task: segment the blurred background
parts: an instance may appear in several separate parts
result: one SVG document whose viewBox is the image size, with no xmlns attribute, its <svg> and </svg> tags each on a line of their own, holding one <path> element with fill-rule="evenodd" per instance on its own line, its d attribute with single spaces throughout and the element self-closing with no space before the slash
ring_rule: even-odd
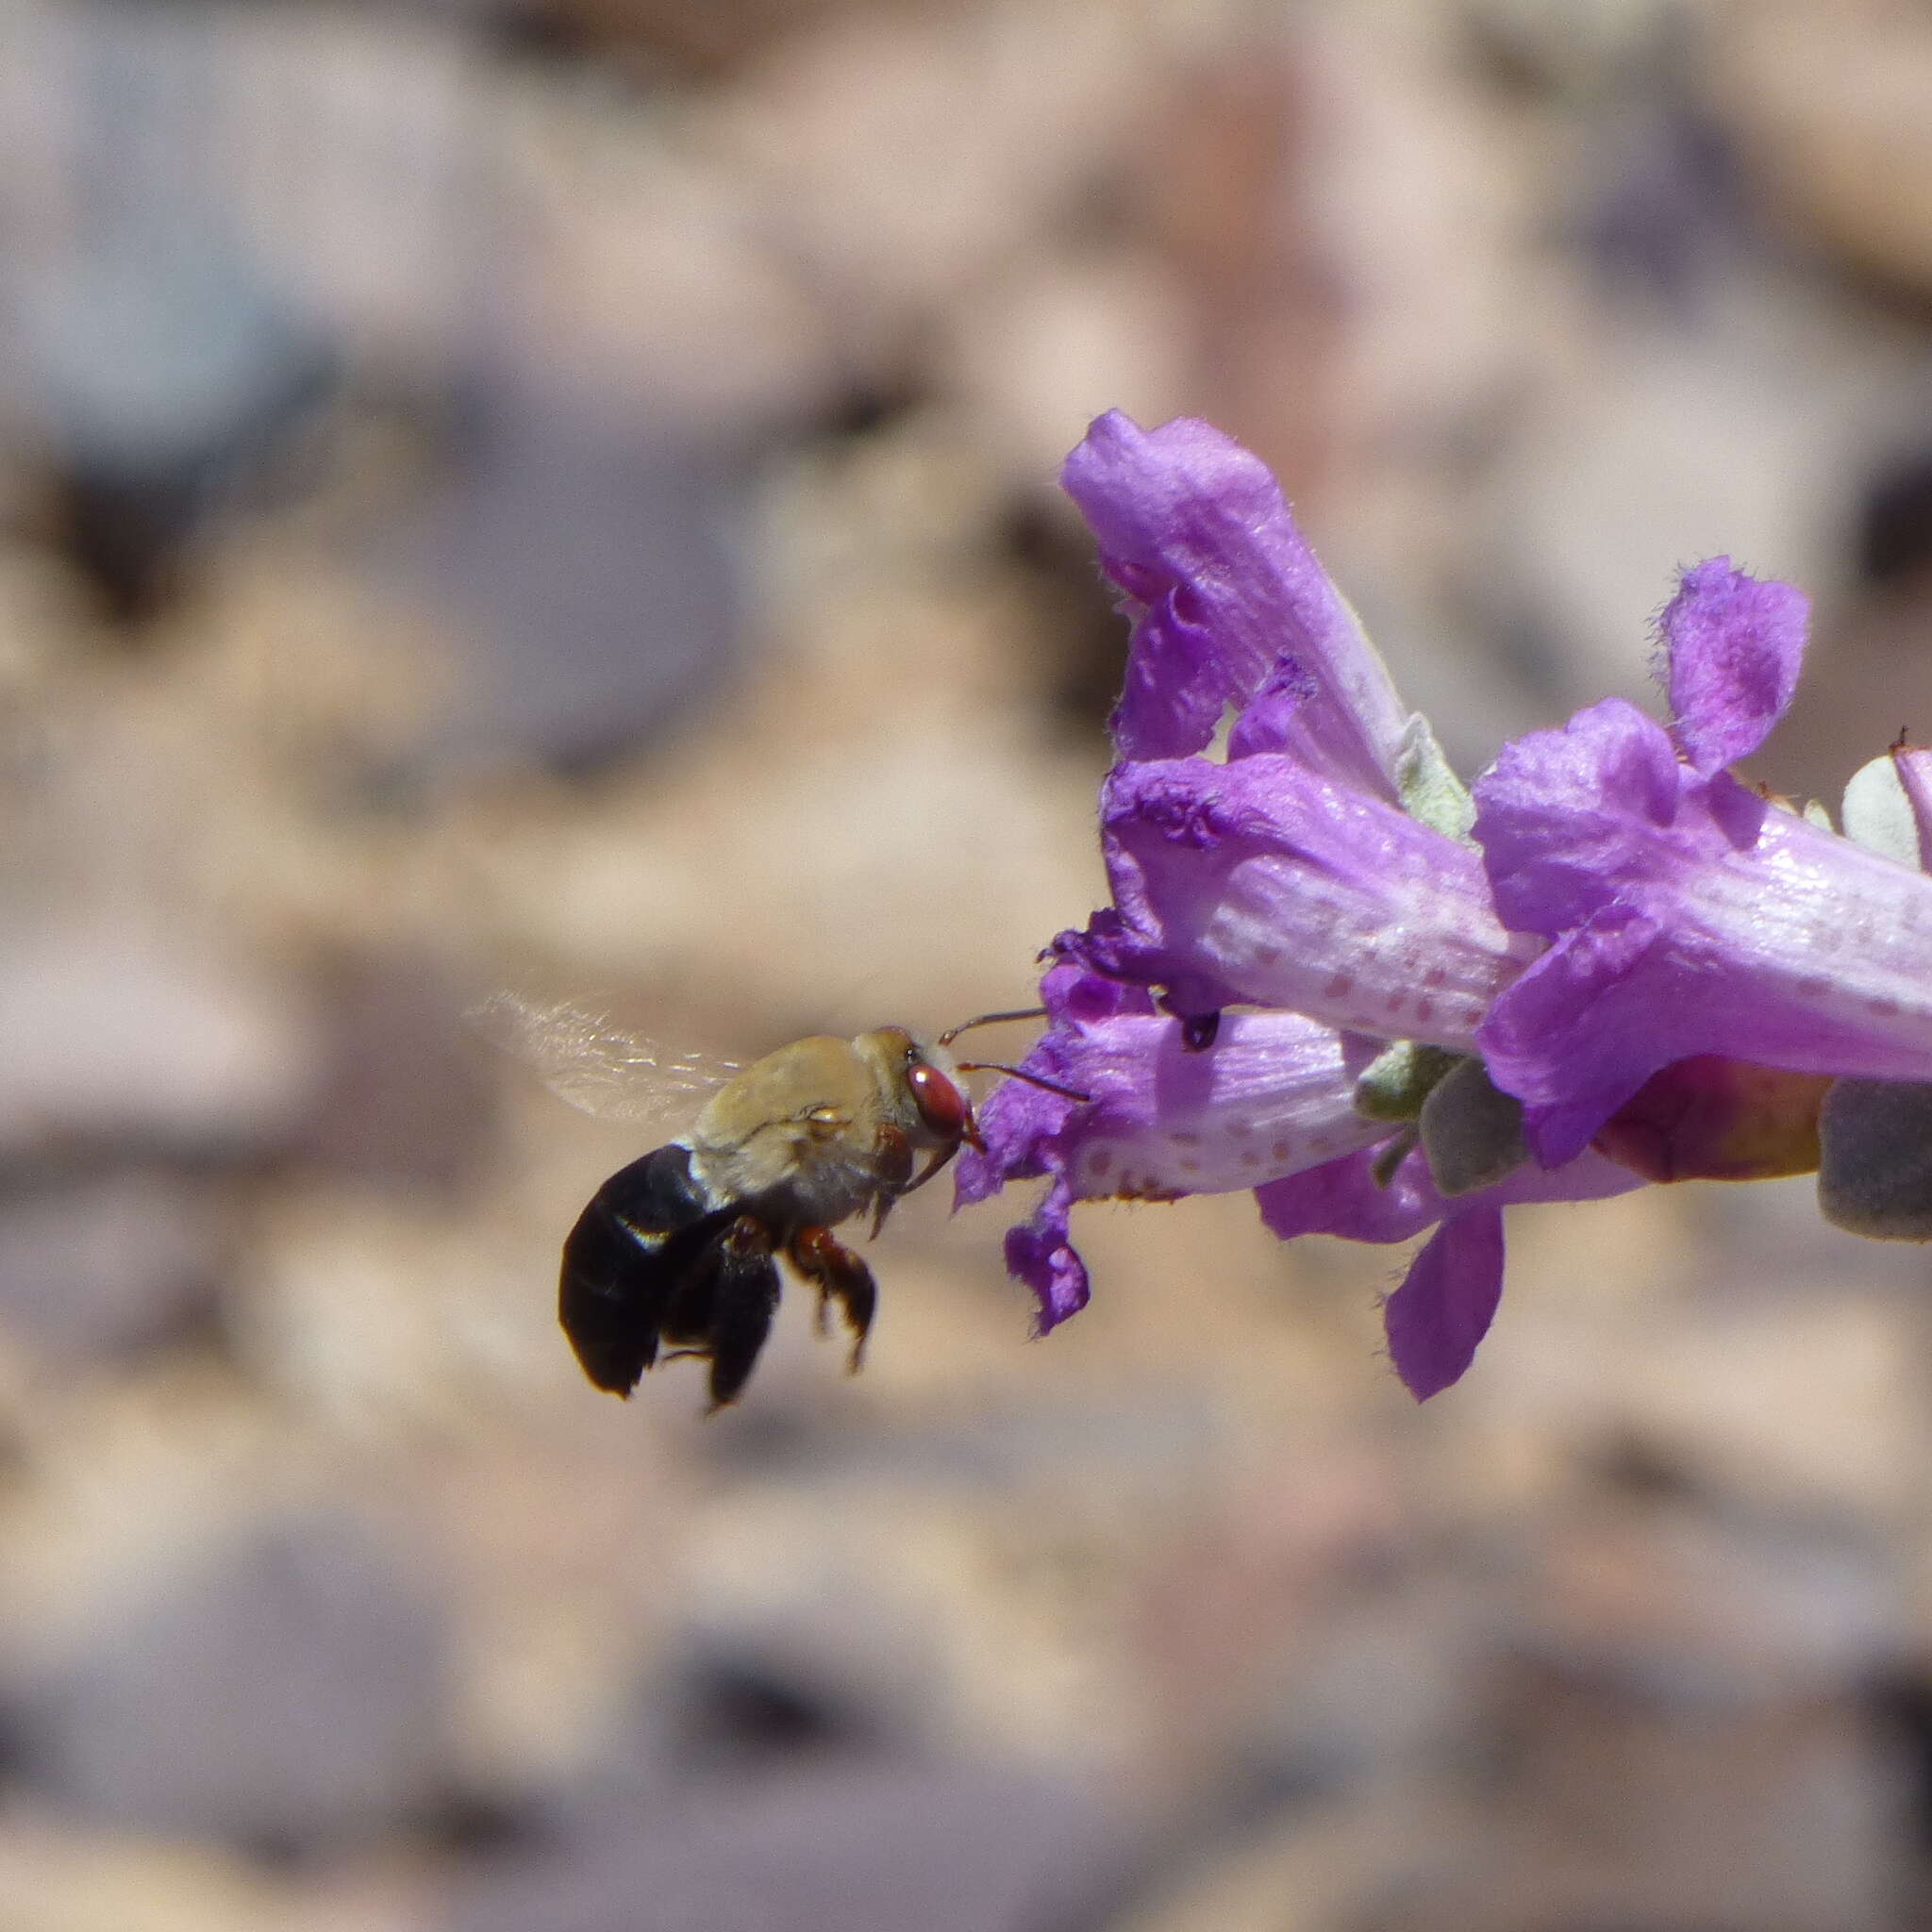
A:
<svg viewBox="0 0 1932 1932">
<path fill-rule="evenodd" d="M 1924 1257 L 1821 1228 L 1806 1185 L 1674 1190 L 1514 1216 L 1504 1316 L 1466 1382 L 1419 1411 L 1377 1354 L 1389 1253 L 1266 1238 L 1246 1197 L 1081 1211 L 1096 1301 L 1045 1343 L 1000 1262 L 997 1206 L 949 1223 L 937 1189 L 901 1212 L 876 1252 L 884 1305 L 861 1378 L 791 1303 L 742 1406 L 710 1423 L 690 1363 L 617 1404 L 581 1380 L 552 1320 L 556 1246 L 585 1199 L 641 1141 L 571 1112 L 458 1024 L 496 986 L 593 1000 L 671 1042 L 747 1058 L 797 1035 L 1025 1004 L 1038 946 L 1098 902 L 1091 802 L 1124 641 L 1054 475 L 1092 412 L 1205 413 L 1275 463 L 1324 556 L 1464 768 L 1607 690 L 1643 696 L 1650 625 L 1681 564 L 1718 551 L 1813 592 L 1808 679 L 1762 774 L 1825 798 L 1903 728 L 1932 735 L 1932 14 L 1900 0 L 477 0 L 329 6 L 6 0 L 0 59 L 0 1926 L 28 1932 L 1847 1932 L 1932 1924 L 1932 1339 Z"/>
</svg>

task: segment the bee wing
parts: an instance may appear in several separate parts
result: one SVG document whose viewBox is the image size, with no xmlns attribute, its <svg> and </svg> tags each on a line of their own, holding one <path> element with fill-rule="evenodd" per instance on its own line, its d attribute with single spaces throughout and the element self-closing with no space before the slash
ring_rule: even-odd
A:
<svg viewBox="0 0 1932 1932">
<path fill-rule="evenodd" d="M 541 1002 L 505 991 L 495 994 L 469 1011 L 469 1023 L 490 1041 L 529 1066 L 560 1099 L 597 1118 L 638 1124 L 684 1122 L 741 1068 L 739 1063 L 714 1056 L 673 1050 L 610 1024 L 602 1015 L 575 1004 Z"/>
</svg>

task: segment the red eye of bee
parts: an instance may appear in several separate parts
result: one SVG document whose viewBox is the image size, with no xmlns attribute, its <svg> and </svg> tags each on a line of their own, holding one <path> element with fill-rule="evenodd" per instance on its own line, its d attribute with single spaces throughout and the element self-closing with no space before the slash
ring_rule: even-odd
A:
<svg viewBox="0 0 1932 1932">
<path fill-rule="evenodd" d="M 936 1068 L 917 1059 L 908 1066 L 906 1080 L 924 1124 L 936 1135 L 952 1141 L 974 1139 L 971 1107 L 958 1087 Z"/>
</svg>

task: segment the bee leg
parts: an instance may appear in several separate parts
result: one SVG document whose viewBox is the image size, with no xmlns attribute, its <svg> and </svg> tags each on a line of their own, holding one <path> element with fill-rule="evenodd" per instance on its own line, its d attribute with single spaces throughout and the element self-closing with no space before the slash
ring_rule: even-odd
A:
<svg viewBox="0 0 1932 1932">
<path fill-rule="evenodd" d="M 915 1191 L 936 1176 L 952 1159 L 957 1150 L 952 1147 L 942 1147 L 935 1152 L 919 1174 L 888 1188 L 882 1187 L 874 1204 L 870 1238 L 875 1238 L 883 1224 L 889 1212 L 898 1200 Z"/>
<path fill-rule="evenodd" d="M 878 1182 L 874 1207 L 869 1239 L 876 1239 L 895 1200 L 907 1188 L 914 1164 L 912 1144 L 904 1130 L 889 1122 L 877 1128 L 873 1152 L 873 1167 Z"/>
<path fill-rule="evenodd" d="M 735 1220 L 718 1242 L 710 1302 L 708 1350 L 711 1362 L 709 1384 L 711 1414 L 734 1401 L 749 1378 L 768 1334 L 780 1297 L 780 1282 L 768 1229 L 755 1215 L 745 1214 Z"/>
<path fill-rule="evenodd" d="M 848 1374 L 859 1369 L 876 1305 L 876 1287 L 871 1270 L 861 1258 L 836 1241 L 824 1227 L 808 1227 L 797 1233 L 787 1251 L 795 1268 L 818 1290 L 822 1307 L 827 1299 L 837 1299 L 855 1336 L 848 1364 Z"/>
<path fill-rule="evenodd" d="M 948 1145 L 936 1150 L 924 1169 L 895 1190 L 895 1198 L 908 1194 L 927 1183 L 945 1168 L 957 1153 L 957 1146 Z"/>
<path fill-rule="evenodd" d="M 715 1320 L 724 1235 L 720 1232 L 673 1287 L 662 1315 L 659 1333 L 663 1342 L 676 1345 L 666 1360 L 691 1355 L 706 1356 Z"/>
</svg>

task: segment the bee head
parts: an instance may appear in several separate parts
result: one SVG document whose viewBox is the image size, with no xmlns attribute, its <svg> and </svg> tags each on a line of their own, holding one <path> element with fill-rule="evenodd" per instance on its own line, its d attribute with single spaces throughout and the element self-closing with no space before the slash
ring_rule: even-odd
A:
<svg viewBox="0 0 1932 1932">
<path fill-rule="evenodd" d="M 898 1121 L 917 1144 L 931 1147 L 981 1146 L 979 1133 L 957 1062 L 943 1046 L 920 1040 L 902 1027 L 890 1026 L 863 1036 L 855 1043 L 879 1070 Z"/>
</svg>

